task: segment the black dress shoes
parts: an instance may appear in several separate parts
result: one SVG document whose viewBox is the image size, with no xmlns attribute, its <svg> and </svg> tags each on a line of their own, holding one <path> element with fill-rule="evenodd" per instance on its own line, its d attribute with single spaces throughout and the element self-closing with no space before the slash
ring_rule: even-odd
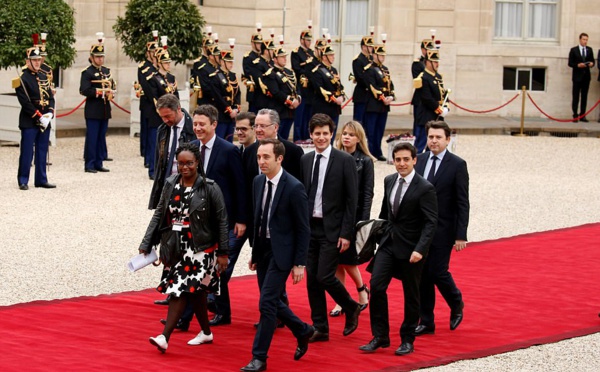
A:
<svg viewBox="0 0 600 372">
<path fill-rule="evenodd" d="M 209 321 L 209 325 L 212 326 L 228 325 L 231 324 L 231 317 L 229 316 L 225 316 L 220 314 L 216 314 L 213 319 Z"/>
<path fill-rule="evenodd" d="M 459 308 L 455 310 L 451 311 L 450 322 L 450 330 L 454 330 L 459 326 L 463 319 L 463 314 L 464 302 L 461 302 Z"/>
<path fill-rule="evenodd" d="M 420 336 L 428 334 L 434 334 L 435 332 L 435 327 L 425 326 L 427 325 L 418 325 L 413 333 L 416 336 Z"/>
<path fill-rule="evenodd" d="M 386 348 L 390 346 L 390 338 L 374 337 L 368 344 L 360 346 L 359 350 L 366 352 L 374 352 L 379 348 Z"/>
<path fill-rule="evenodd" d="M 586 122 L 587 124 L 588 121 L 586 117 L 583 117 L 579 120 L 582 122 Z"/>
<path fill-rule="evenodd" d="M 267 365 L 266 361 L 262 361 L 255 358 L 253 358 L 250 362 L 249 364 L 244 367 L 241 368 L 241 371 L 249 372 L 264 371 L 267 369 Z"/>
<path fill-rule="evenodd" d="M 298 360 L 307 353 L 309 341 L 314 334 L 316 332 L 314 327 L 313 326 L 309 326 L 309 331 L 304 335 L 298 338 L 297 337 L 298 345 L 297 343 L 297 348 L 294 355 L 294 360 Z"/>
<path fill-rule="evenodd" d="M 216 313 L 217 312 L 216 305 L 215 301 L 210 301 L 210 299 L 207 303 L 207 307 L 208 311 L 212 313 Z M 154 177 L 150 177 L 153 179 L 154 179 Z"/>
<path fill-rule="evenodd" d="M 102 167 L 95 169 L 99 172 L 110 172 L 110 170 L 106 168 Z"/>
<path fill-rule="evenodd" d="M 49 189 L 56 188 L 56 185 L 48 183 L 43 184 L 35 185 L 36 188 L 45 188 Z"/>
<path fill-rule="evenodd" d="M 189 322 L 185 322 L 180 319 L 177 323 L 175 327 L 175 329 L 181 330 L 183 332 L 187 332 L 189 329 L 190 324 Z M 166 324 L 166 320 L 165 319 L 161 319 L 160 322 L 164 325 Z"/>
<path fill-rule="evenodd" d="M 108 158 L 108 157 L 103 160 L 105 161 L 113 161 L 113 159 L 112 158 Z"/>
<path fill-rule="evenodd" d="M 395 352 L 395 355 L 403 356 L 411 353 L 414 351 L 414 347 L 412 343 L 404 342 L 403 342 Z"/>
<path fill-rule="evenodd" d="M 343 331 L 343 335 L 346 336 L 350 335 L 352 333 L 357 329 L 358 325 L 358 319 L 361 312 L 361 308 L 360 305 L 357 305 L 354 311 L 351 312 L 346 314 L 346 318 L 345 327 Z"/>
<path fill-rule="evenodd" d="M 383 156 L 380 156 L 376 158 L 378 161 L 383 161 L 383 162 L 387 161 L 387 158 Z"/>
<path fill-rule="evenodd" d="M 309 339 L 308 342 L 311 343 L 318 342 L 322 342 L 329 341 L 329 333 L 327 332 L 321 332 L 317 330 L 315 330 L 313 334 Z"/>
<path fill-rule="evenodd" d="M 27 184 L 20 184 L 19 187 L 19 189 L 25 191 L 29 189 Z"/>
<path fill-rule="evenodd" d="M 99 172 L 95 169 L 89 168 L 85 168 L 85 172 L 88 173 L 96 173 Z"/>
</svg>

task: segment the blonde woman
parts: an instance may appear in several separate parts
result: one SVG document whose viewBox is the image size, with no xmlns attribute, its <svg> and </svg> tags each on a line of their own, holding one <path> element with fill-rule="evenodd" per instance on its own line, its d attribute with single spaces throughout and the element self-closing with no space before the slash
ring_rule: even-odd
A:
<svg viewBox="0 0 600 372">
<path fill-rule="evenodd" d="M 356 121 L 349 121 L 343 125 L 341 130 L 336 140 L 336 148 L 351 154 L 355 159 L 358 175 L 358 200 L 356 218 L 356 222 L 369 219 L 374 192 L 374 168 L 373 159 L 368 149 L 365 131 L 360 123 Z M 354 282 L 357 287 L 361 311 L 367 308 L 369 300 L 369 290 L 363 281 L 359 270 L 357 266 L 355 243 L 353 240 L 351 247 L 340 255 L 338 267 L 336 273 L 337 278 L 343 283 L 345 283 L 346 272 Z M 335 308 L 330 312 L 330 316 L 335 317 L 340 316 L 343 312 L 341 307 L 336 304 Z"/>
</svg>

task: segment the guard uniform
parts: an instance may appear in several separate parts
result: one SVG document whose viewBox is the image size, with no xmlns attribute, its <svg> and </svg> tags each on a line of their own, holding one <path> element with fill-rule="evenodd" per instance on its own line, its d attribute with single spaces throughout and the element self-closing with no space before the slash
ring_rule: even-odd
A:
<svg viewBox="0 0 600 372">
<path fill-rule="evenodd" d="M 86 121 L 86 135 L 84 151 L 85 167 L 85 171 L 90 173 L 103 172 L 108 172 L 109 170 L 103 167 L 103 162 L 107 157 L 106 135 L 108 127 L 108 122 L 111 117 L 111 101 L 115 93 L 116 85 L 113 79 L 109 68 L 93 64 L 92 56 L 105 56 L 105 51 L 102 41 L 97 44 L 92 45 L 90 52 L 90 66 L 82 70 L 80 84 L 80 94 L 86 97 L 84 113 Z M 103 40 L 103 35 L 98 39 Z"/>
<path fill-rule="evenodd" d="M 443 77 L 436 71 L 431 71 L 426 68 L 413 81 L 414 88 L 418 91 L 420 102 L 417 114 L 417 128 L 422 129 L 420 133 L 415 133 L 415 146 L 420 154 L 425 148 L 427 135 L 425 132 L 425 127 L 426 123 L 432 120 L 444 120 L 443 116 L 445 109 L 447 110 L 447 106 L 443 106 L 447 92 L 444 86 Z M 427 50 L 427 59 L 435 62 L 439 62 L 439 50 Z"/>
<path fill-rule="evenodd" d="M 371 62 L 370 57 L 360 52 L 354 59 L 352 63 L 352 67 L 354 82 L 356 85 L 353 94 L 353 102 L 354 106 L 353 111 L 353 119 L 364 125 L 365 123 L 365 110 L 369 95 L 369 88 L 365 81 L 365 74 Z M 373 36 L 364 36 L 361 41 L 361 46 L 366 46 L 371 49 L 374 45 Z"/>
<path fill-rule="evenodd" d="M 244 55 L 242 64 L 243 66 L 243 71 L 242 80 L 246 86 L 246 99 L 249 105 L 248 111 L 257 113 L 258 109 L 255 103 L 256 90 L 259 89 L 257 85 L 258 83 L 256 79 L 257 73 L 255 70 L 256 61 L 260 61 L 260 55 L 255 50 L 251 50 Z M 257 31 L 257 33 L 253 34 L 251 38 L 251 43 L 258 44 L 262 44 L 263 40 L 261 33 Z"/>
<path fill-rule="evenodd" d="M 421 102 L 420 93 L 419 89 L 415 89 L 412 97 L 411 104 L 413 107 L 413 134 L 417 137 L 421 138 L 425 129 L 417 125 L 417 120 L 420 102 Z M 413 79 L 417 78 L 425 69 L 425 57 L 423 54 L 421 57 L 414 60 L 411 66 L 411 71 Z M 434 48 L 434 43 L 432 39 L 423 39 L 421 43 L 421 49 L 429 50 Z"/>
<path fill-rule="evenodd" d="M 385 65 L 375 62 L 377 57 L 373 57 L 374 62 L 370 64 L 366 70 L 365 77 L 365 82 L 367 83 L 369 91 L 368 100 L 366 105 L 365 122 L 365 126 L 369 149 L 373 156 L 382 161 L 386 160 L 382 153 L 381 144 L 387 121 L 388 114 L 390 110 L 390 106 L 384 103 L 386 97 L 391 97 L 395 99 L 394 85 L 391 79 L 389 70 Z M 385 46 L 374 46 L 374 54 L 386 56 Z"/>
<path fill-rule="evenodd" d="M 316 58 L 312 49 L 303 47 L 302 45 L 291 51 L 291 62 L 292 68 L 297 79 L 297 92 L 302 98 L 300 105 L 295 109 L 294 118 L 294 133 L 293 140 L 296 141 L 309 139 L 308 123 L 312 115 L 312 106 L 314 99 L 314 88 L 308 77 L 311 70 L 315 67 Z M 312 31 L 309 29 L 301 32 L 300 40 L 306 40 L 310 42 L 312 39 Z"/>
<path fill-rule="evenodd" d="M 27 190 L 32 160 L 35 166 L 34 185 L 38 187 L 51 188 L 56 187 L 48 183 L 46 170 L 49 141 L 51 126 L 50 121 L 54 115 L 55 102 L 51 87 L 46 74 L 40 71 L 34 71 L 31 67 L 27 67 L 22 72 L 19 78 L 12 80 L 21 108 L 19 116 L 19 128 L 21 132 L 20 153 L 17 179 L 20 190 Z M 26 58 L 30 60 L 41 59 L 40 50 L 36 47 L 27 49 Z"/>
<path fill-rule="evenodd" d="M 190 100 L 191 104 L 191 108 L 204 104 L 209 104 L 210 102 L 203 90 L 203 86 L 208 80 L 206 72 L 204 68 L 210 65 L 207 55 L 209 52 L 209 48 L 214 47 L 214 42 L 210 37 L 205 35 L 202 41 L 202 45 L 204 54 L 195 60 L 190 75 L 190 84 L 193 94 Z"/>
<path fill-rule="evenodd" d="M 138 73 L 137 77 L 140 87 L 139 91 L 140 127 L 140 150 L 141 154 L 144 158 L 144 165 L 149 168 L 149 155 L 146 151 L 149 147 L 148 140 L 155 141 L 156 139 L 150 139 L 150 136 L 148 135 L 149 119 L 152 113 L 156 111 L 150 90 L 150 86 L 147 77 L 153 74 L 157 71 L 152 60 L 148 59 L 138 65 Z M 147 42 L 146 51 L 147 49 L 147 54 L 154 55 L 158 45 L 157 41 Z"/>
<path fill-rule="evenodd" d="M 269 108 L 271 99 L 267 88 L 263 81 L 263 76 L 272 66 L 269 60 L 262 56 L 256 60 L 252 61 L 253 67 L 251 71 L 253 78 L 257 83 L 258 89 L 255 89 L 254 101 L 257 111 L 264 108 Z M 261 53 L 265 54 L 264 51 L 268 50 L 270 55 L 270 50 L 274 50 L 273 40 L 264 40 L 261 46 Z"/>
<path fill-rule="evenodd" d="M 335 135 L 341 112 L 341 105 L 338 104 L 336 99 L 339 97 L 344 97 L 344 88 L 339 78 L 338 72 L 333 66 L 329 66 L 325 63 L 321 63 L 312 70 L 312 76 L 315 88 L 315 99 L 313 105 L 313 115 L 319 113 L 326 114 L 330 116 L 336 125 L 332 138 L 332 142 L 335 138 Z M 328 45 L 323 48 L 322 55 L 324 60 L 327 55 L 334 54 L 332 47 Z"/>
</svg>

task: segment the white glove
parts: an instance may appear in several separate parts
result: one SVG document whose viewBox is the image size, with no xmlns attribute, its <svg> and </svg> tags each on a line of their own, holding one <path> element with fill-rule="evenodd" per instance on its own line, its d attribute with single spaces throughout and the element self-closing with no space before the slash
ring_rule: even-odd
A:
<svg viewBox="0 0 600 372">
<path fill-rule="evenodd" d="M 45 116 L 49 118 L 49 120 L 52 120 L 54 116 L 52 112 L 49 112 L 43 115 L 44 116 Z"/>
<path fill-rule="evenodd" d="M 39 120 L 43 128 L 46 129 L 48 126 L 50 122 L 50 119 L 46 116 L 45 115 L 41 117 L 40 118 Z"/>
<path fill-rule="evenodd" d="M 443 107 L 442 113 L 441 116 L 444 117 L 449 113 L 449 108 L 447 107 Z"/>
</svg>

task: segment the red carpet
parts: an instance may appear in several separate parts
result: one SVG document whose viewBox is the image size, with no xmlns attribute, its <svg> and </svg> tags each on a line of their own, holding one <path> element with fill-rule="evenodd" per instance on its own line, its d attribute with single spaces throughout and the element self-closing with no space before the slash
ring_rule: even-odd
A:
<svg viewBox="0 0 600 372">
<path fill-rule="evenodd" d="M 296 341 L 287 329 L 277 330 L 272 344 L 268 365 L 269 371 L 328 371 L 332 370 L 373 371 L 401 371 L 443 364 L 462 359 L 476 358 L 573 337 L 600 332 L 600 298 L 598 289 L 600 266 L 600 223 L 578 227 L 471 244 L 466 251 L 454 255 L 452 270 L 465 298 L 465 320 L 457 330 L 452 332 L 447 328 L 449 313 L 439 297 L 436 335 L 417 338 L 414 354 L 397 358 L 393 353 L 399 342 L 398 331 L 402 316 L 401 286 L 395 280 L 389 290 L 392 347 L 367 356 L 357 348 L 371 339 L 368 310 L 361 315 L 359 330 L 347 337 L 342 336 L 343 318 L 330 319 L 331 342 L 312 344 L 302 361 L 292 361 Z M 158 320 L 166 315 L 166 308 L 153 305 L 152 300 L 163 297 L 153 290 L 53 301 L 44 301 L 0 307 L 0 371 L 87 371 L 94 370 L 115 371 L 127 370 L 161 371 L 177 369 L 212 371 L 236 371 L 251 359 L 251 348 L 254 332 L 252 325 L 258 318 L 257 303 L 257 288 L 255 277 L 249 276 L 232 280 L 233 325 L 213 328 L 215 342 L 211 345 L 187 346 L 186 342 L 200 330 L 196 322 L 188 333 L 174 332 L 167 353 L 162 356 L 148 341 L 148 337 L 159 334 L 162 328 Z M 288 285 L 288 291 L 293 308 L 302 319 L 310 321 L 304 281 L 299 285 Z"/>
</svg>

